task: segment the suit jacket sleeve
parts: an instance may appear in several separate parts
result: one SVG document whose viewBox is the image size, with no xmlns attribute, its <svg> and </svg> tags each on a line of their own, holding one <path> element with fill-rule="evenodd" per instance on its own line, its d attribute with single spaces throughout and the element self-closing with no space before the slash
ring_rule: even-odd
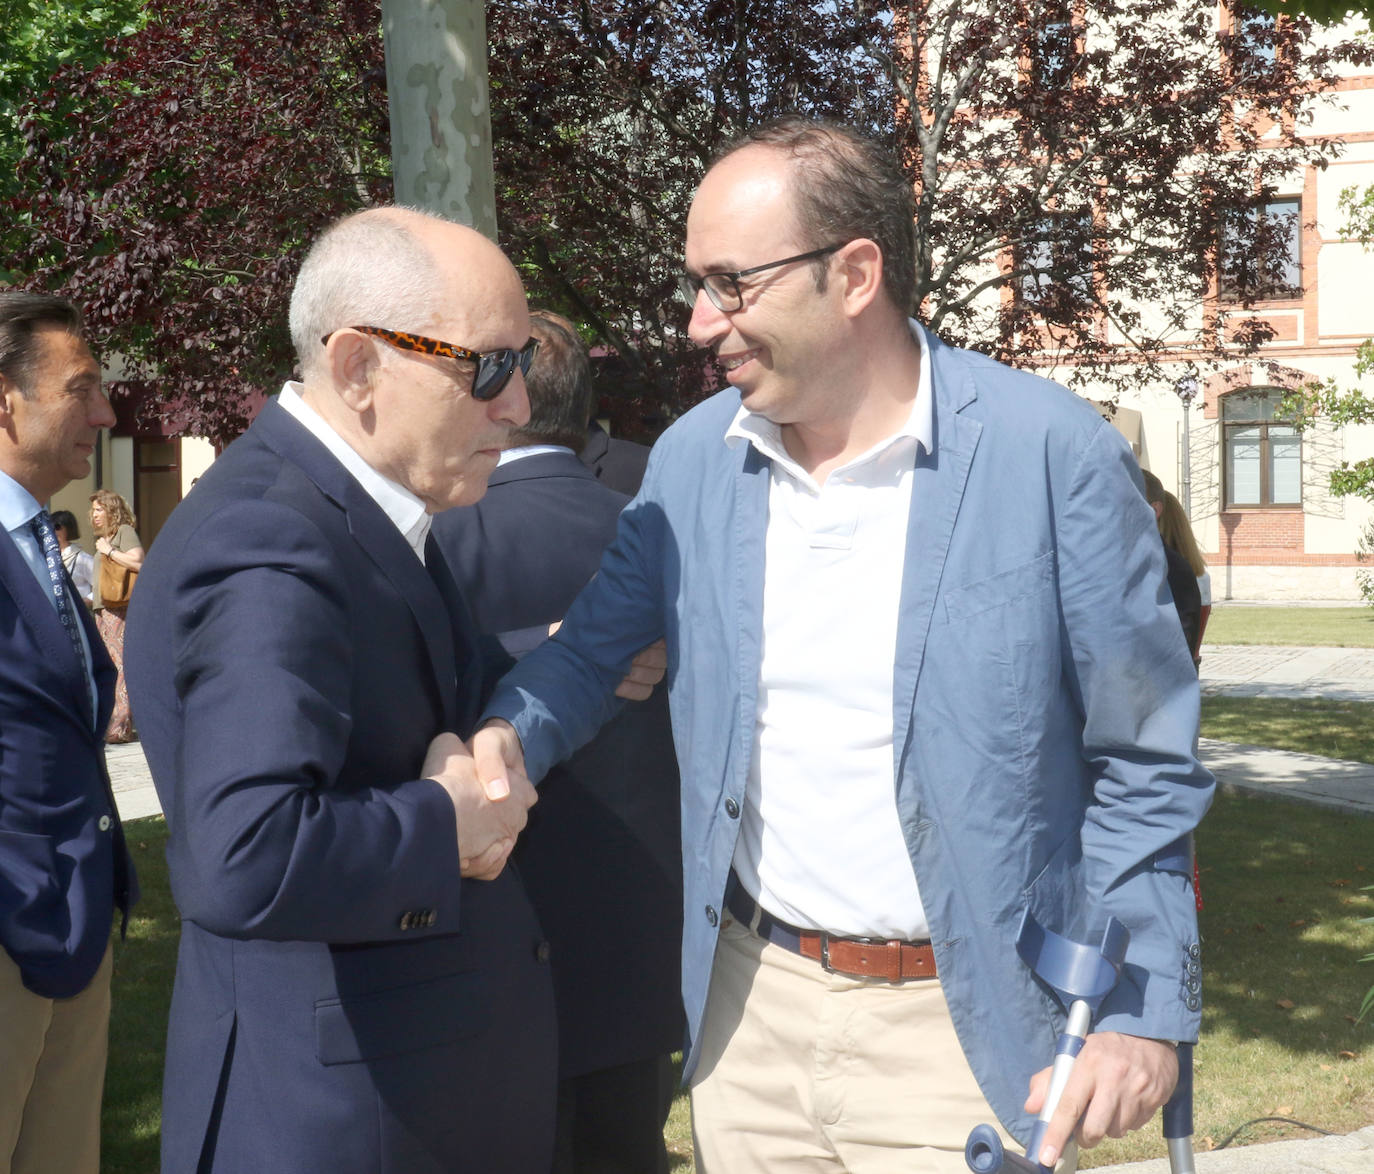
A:
<svg viewBox="0 0 1374 1174">
<path fill-rule="evenodd" d="M 1165 557 L 1130 452 L 1105 425 L 1083 450 L 1058 521 L 1058 565 L 1066 673 L 1082 711 L 1082 752 L 1093 777 L 1094 794 L 1082 827 L 1083 879 L 1095 917 L 1118 916 L 1132 933 L 1123 979 L 1104 1003 L 1096 1027 L 1148 1037 L 1186 1040 L 1196 1038 L 1199 1006 L 1188 965 L 1196 959 L 1197 932 L 1188 836 L 1206 811 L 1213 792 L 1213 779 L 1193 755 L 1199 720 L 1199 693 L 1195 670 L 1166 583 Z"/>
<path fill-rule="evenodd" d="M 597 574 L 574 600 L 559 631 L 528 654 L 501 681 L 482 718 L 500 717 L 512 722 L 524 746 L 526 770 L 533 781 L 540 781 L 549 769 L 586 744 L 622 707 L 614 693 L 636 653 L 664 635 L 666 618 L 661 587 L 665 522 L 661 507 L 653 500 L 653 462 L 641 493 L 620 515 L 615 538 L 603 556 Z"/>
<path fill-rule="evenodd" d="M 167 817 L 173 829 L 171 856 L 182 915 L 224 936 L 345 942 L 398 938 L 397 908 L 439 910 L 434 932 L 457 929 L 460 881 L 454 810 L 446 793 L 433 780 L 400 778 L 344 779 L 350 736 L 357 633 L 338 556 L 316 525 L 287 505 L 256 501 L 229 505 L 211 515 L 187 544 L 168 595 L 175 689 L 181 712 L 179 779 Z"/>
</svg>

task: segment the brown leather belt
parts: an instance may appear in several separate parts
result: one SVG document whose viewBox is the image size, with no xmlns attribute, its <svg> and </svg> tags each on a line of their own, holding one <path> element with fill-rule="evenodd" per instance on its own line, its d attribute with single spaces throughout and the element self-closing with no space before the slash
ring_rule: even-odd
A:
<svg viewBox="0 0 1374 1174">
<path fill-rule="evenodd" d="M 726 906 L 736 919 L 752 928 L 760 936 L 797 954 L 820 963 L 825 970 L 853 977 L 878 978 L 893 982 L 916 978 L 929 979 L 937 976 L 934 952 L 929 942 L 908 942 L 892 940 L 842 938 L 823 932 L 804 930 L 782 921 L 761 908 L 735 880 L 733 874 Z"/>
<path fill-rule="evenodd" d="M 851 939 L 835 937 L 825 933 L 801 931 L 799 935 L 799 953 L 804 957 L 820 962 L 824 969 L 849 976 L 882 978 L 892 982 L 915 978 L 927 979 L 937 977 L 933 947 L 928 943 L 913 943 L 897 940 Z"/>
</svg>

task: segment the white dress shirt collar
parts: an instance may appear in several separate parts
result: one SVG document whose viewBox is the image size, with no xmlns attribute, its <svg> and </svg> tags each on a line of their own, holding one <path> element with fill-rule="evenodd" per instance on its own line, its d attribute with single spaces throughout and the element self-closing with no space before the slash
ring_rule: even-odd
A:
<svg viewBox="0 0 1374 1174">
<path fill-rule="evenodd" d="M 911 412 L 905 424 L 891 435 L 839 468 L 835 472 L 851 469 L 872 459 L 902 437 L 912 437 L 928 455 L 933 451 L 933 392 L 929 349 L 923 339 L 923 328 L 913 319 L 908 321 L 911 334 L 919 349 L 919 369 L 917 389 Z M 804 484 L 814 487 L 814 481 L 788 453 L 782 438 L 781 427 L 765 417 L 749 410 L 742 405 L 724 434 L 727 444 L 751 443 L 764 455 L 783 465 Z"/>
<path fill-rule="evenodd" d="M 432 520 L 422 500 L 398 483 L 379 473 L 312 407 L 301 396 L 302 384 L 288 380 L 278 398 L 280 405 L 329 450 L 396 526 L 419 559 L 424 562 L 424 549 Z"/>
<path fill-rule="evenodd" d="M 536 444 L 532 445 L 512 447 L 501 452 L 498 459 L 498 467 L 505 465 L 517 460 L 532 456 L 554 453 L 565 453 L 576 456 L 572 449 L 566 446 L 550 444 Z"/>
</svg>

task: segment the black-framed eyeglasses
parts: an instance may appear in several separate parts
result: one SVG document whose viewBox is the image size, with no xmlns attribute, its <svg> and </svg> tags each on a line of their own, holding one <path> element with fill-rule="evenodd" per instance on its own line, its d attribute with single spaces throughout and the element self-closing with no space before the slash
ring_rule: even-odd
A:
<svg viewBox="0 0 1374 1174">
<path fill-rule="evenodd" d="M 679 294 L 689 308 L 694 307 L 699 293 L 703 288 L 716 310 L 727 313 L 739 310 L 743 304 L 743 292 L 738 279 L 793 263 L 817 259 L 837 251 L 849 242 L 840 242 L 829 246 L 737 271 L 707 273 L 697 277 L 684 272 L 679 279 Z"/>
<path fill-rule="evenodd" d="M 379 338 L 397 348 L 417 353 L 474 362 L 478 366 L 470 394 L 476 401 L 490 401 L 500 395 L 517 365 L 523 376 L 527 374 L 539 347 L 539 340 L 531 337 L 521 349 L 504 348 L 483 352 L 408 332 L 373 326 L 360 325 L 346 328 Z M 322 344 L 327 345 L 332 333 L 321 338 Z"/>
</svg>

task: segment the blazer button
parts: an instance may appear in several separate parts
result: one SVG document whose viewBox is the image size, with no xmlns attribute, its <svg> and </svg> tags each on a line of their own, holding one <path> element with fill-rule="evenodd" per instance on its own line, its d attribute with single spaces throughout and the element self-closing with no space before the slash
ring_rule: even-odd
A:
<svg viewBox="0 0 1374 1174">
<path fill-rule="evenodd" d="M 97 822 L 98 829 L 102 832 L 108 831 L 113 823 L 109 815 L 101 815 Z"/>
<path fill-rule="evenodd" d="M 427 910 L 425 914 L 424 924 L 426 928 L 430 928 L 434 926 L 437 920 L 437 913 L 433 910 Z"/>
<path fill-rule="evenodd" d="M 717 925 L 718 919 L 717 911 L 713 907 L 708 905 L 705 909 L 705 915 L 709 925 L 713 927 Z"/>
<path fill-rule="evenodd" d="M 730 818 L 735 819 L 739 817 L 739 807 L 736 801 L 732 798 L 727 798 L 724 806 L 727 814 Z"/>
<path fill-rule="evenodd" d="M 1196 993 L 1191 993 L 1186 1000 L 1186 1008 L 1191 1011 L 1196 1011 L 1200 1009 L 1201 1003 L 1200 996 Z"/>
<path fill-rule="evenodd" d="M 542 963 L 547 963 L 551 956 L 551 947 L 549 942 L 545 940 L 538 943 L 535 950 L 535 957 L 537 962 Z"/>
<path fill-rule="evenodd" d="M 414 927 L 414 913 L 407 911 L 400 916 L 399 923 L 399 929 L 403 931 L 408 931 Z"/>
</svg>

